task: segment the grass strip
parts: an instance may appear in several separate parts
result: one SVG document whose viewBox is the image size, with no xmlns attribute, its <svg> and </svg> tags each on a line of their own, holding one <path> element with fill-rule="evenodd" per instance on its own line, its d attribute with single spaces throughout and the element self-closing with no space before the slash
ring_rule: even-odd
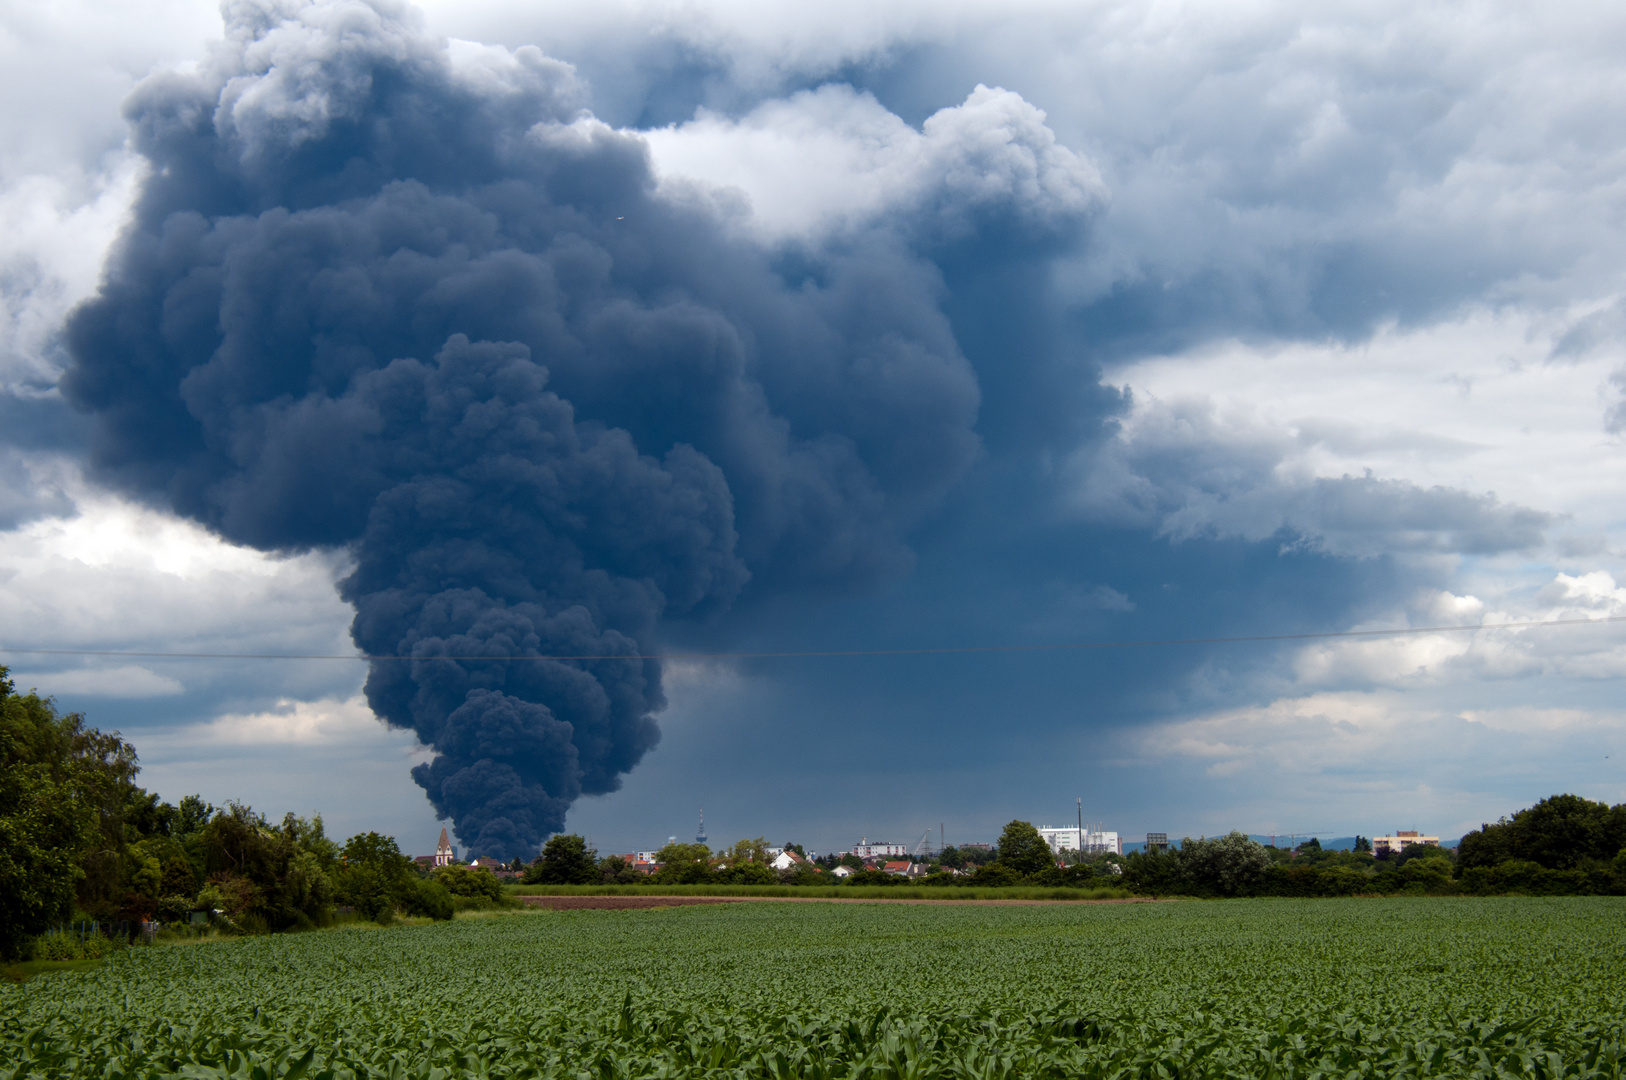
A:
<svg viewBox="0 0 1626 1080">
<path fill-rule="evenodd" d="M 781 885 L 528 885 L 508 886 L 506 891 L 512 896 L 644 896 L 797 897 L 828 899 L 1047 900 L 1082 900 L 1135 899 L 1135 894 L 1127 890 L 1108 888 L 1083 889 L 1035 886 L 1018 886 L 991 888 L 928 886 L 806 886 Z"/>
</svg>

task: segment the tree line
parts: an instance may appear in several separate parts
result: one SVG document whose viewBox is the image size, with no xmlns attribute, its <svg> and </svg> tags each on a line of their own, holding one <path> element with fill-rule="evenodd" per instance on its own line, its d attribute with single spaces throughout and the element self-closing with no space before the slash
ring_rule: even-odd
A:
<svg viewBox="0 0 1626 1080">
<path fill-rule="evenodd" d="M 602 859 L 577 834 L 557 834 L 523 874 L 525 884 L 754 884 L 837 885 L 831 870 L 842 864 L 855 869 L 841 884 L 855 886 L 917 885 L 986 887 L 1021 886 L 1124 889 L 1138 894 L 1205 897 L 1298 897 L 1415 894 L 1442 895 L 1626 895 L 1626 804 L 1615 806 L 1561 793 L 1469 834 L 1453 849 L 1421 843 L 1374 857 L 1370 842 L 1358 837 L 1356 851 L 1323 850 L 1317 838 L 1290 849 L 1263 845 L 1239 831 L 1215 838 L 1185 839 L 1165 851 L 1096 854 L 1054 853 L 1031 822 L 1011 821 L 992 850 L 959 851 L 950 847 L 922 864 L 921 876 L 905 877 L 869 867 L 853 855 L 841 854 L 776 872 L 768 866 L 765 839 L 744 840 L 717 853 L 700 844 L 669 844 L 655 854 L 659 869 L 647 876 L 615 856 Z"/>
<path fill-rule="evenodd" d="M 90 728 L 81 714 L 60 715 L 51 699 L 16 693 L 7 669 L 0 665 L 0 957 L 17 957 L 32 937 L 66 921 L 189 923 L 195 912 L 213 927 L 249 933 L 318 927 L 333 923 L 337 909 L 347 906 L 364 917 L 386 921 L 398 913 L 449 919 L 457 907 L 505 903 L 501 885 L 492 874 L 453 866 L 426 875 L 398 849 L 394 839 L 370 832 L 340 843 L 326 836 L 321 816 L 306 819 L 290 813 L 277 822 L 238 802 L 218 808 L 193 795 L 171 804 L 137 786 L 138 760 L 134 748 L 119 736 Z"/>
<path fill-rule="evenodd" d="M 1291 852 L 1261 845 L 1239 832 L 1210 840 L 1186 841 L 1166 852 L 1133 853 L 1122 859 L 1123 882 L 1136 890 L 1156 895 L 1317 897 L 1371 894 L 1482 895 L 1626 895 L 1626 804 L 1612 806 L 1571 794 L 1557 794 L 1462 837 L 1455 849 L 1417 843 L 1385 856 L 1373 857 L 1368 851 L 1325 852 L 1314 839 Z"/>
<path fill-rule="evenodd" d="M 137 752 L 116 733 L 104 734 L 35 693 L 17 694 L 6 668 L 0 665 L 0 957 L 16 957 L 33 935 L 72 918 L 179 923 L 201 915 L 207 924 L 247 933 L 323 927 L 344 907 L 365 918 L 387 921 L 401 913 L 448 920 L 458 908 L 512 904 L 494 874 L 462 865 L 426 871 L 400 852 L 394 839 L 371 831 L 340 843 L 326 835 L 322 819 L 287 814 L 277 822 L 236 801 L 219 808 L 194 795 L 170 805 L 137 785 Z M 1327 852 L 1313 839 L 1291 851 L 1262 845 L 1243 834 L 1183 841 L 1166 851 L 1092 855 L 1053 852 L 1031 822 L 1011 821 L 992 850 L 945 848 L 910 879 L 879 871 L 846 854 L 777 871 L 769 865 L 766 838 L 747 839 L 715 852 L 704 845 L 672 843 L 655 853 L 659 871 L 647 876 L 618 856 L 601 857 L 578 834 L 555 834 L 531 865 L 514 864 L 526 884 L 831 884 L 842 862 L 853 868 L 850 885 L 1113 887 L 1141 894 L 1210 897 L 1387 894 L 1626 894 L 1626 804 L 1614 806 L 1560 793 L 1464 836 L 1455 850 L 1418 844 L 1380 858 L 1366 851 Z"/>
</svg>

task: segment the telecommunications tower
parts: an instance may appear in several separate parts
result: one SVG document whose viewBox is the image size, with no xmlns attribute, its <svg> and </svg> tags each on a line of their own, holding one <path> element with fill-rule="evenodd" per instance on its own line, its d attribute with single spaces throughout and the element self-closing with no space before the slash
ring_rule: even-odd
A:
<svg viewBox="0 0 1626 1080">
<path fill-rule="evenodd" d="M 704 821 L 703 808 L 700 809 L 699 824 L 696 837 L 696 843 L 703 845 L 707 843 L 707 836 Z"/>
</svg>

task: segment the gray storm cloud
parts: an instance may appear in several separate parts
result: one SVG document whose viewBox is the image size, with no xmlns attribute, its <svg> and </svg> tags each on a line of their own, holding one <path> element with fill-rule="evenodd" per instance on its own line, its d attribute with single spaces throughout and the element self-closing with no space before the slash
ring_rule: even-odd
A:
<svg viewBox="0 0 1626 1080">
<path fill-rule="evenodd" d="M 1295 440 L 1264 430 L 1227 431 L 1216 419 L 1211 402 L 1154 403 L 1128 430 L 1077 457 L 1072 468 L 1075 509 L 1090 519 L 1151 529 L 1177 542 L 1202 537 L 1238 537 L 1251 542 L 1276 539 L 1345 557 L 1369 557 L 1399 553 L 1501 553 L 1539 548 L 1556 516 L 1484 495 L 1437 485 L 1426 488 L 1404 480 L 1383 479 L 1370 473 L 1332 477 L 1305 475 L 1287 464 Z"/>
<path fill-rule="evenodd" d="M 152 76 L 127 103 L 133 143 L 150 170 L 98 294 L 70 317 L 64 395 L 92 420 L 91 467 L 99 480 L 201 522 L 232 541 L 274 551 L 348 546 L 356 569 L 339 587 L 354 609 L 353 640 L 374 660 L 365 692 L 387 724 L 412 730 L 436 755 L 412 774 L 473 852 L 507 857 L 533 853 L 580 795 L 612 791 L 660 737 L 654 718 L 664 705 L 657 651 L 662 620 L 718 618 L 743 594 L 873 586 L 910 565 L 905 530 L 947 492 L 978 455 L 979 384 L 939 308 L 940 274 L 893 232 L 787 258 L 742 242 L 704 193 L 659 194 L 644 141 L 595 121 L 571 69 L 531 49 L 450 48 L 427 35 L 415 10 L 384 0 L 308 4 L 249 0 L 225 4 L 226 40 L 194 73 Z M 1006 104 L 959 117 L 963 170 L 918 213 L 952 219 L 956 235 L 980 214 L 1009 216 L 1028 188 L 1048 199 L 1067 182 L 1036 173 L 1030 185 L 977 181 L 966 170 L 1034 137 L 1010 126 L 1039 122 Z M 1052 228 L 1075 226 L 1091 208 L 1082 204 Z M 504 659 L 540 655 L 595 657 L 589 660 Z"/>
</svg>

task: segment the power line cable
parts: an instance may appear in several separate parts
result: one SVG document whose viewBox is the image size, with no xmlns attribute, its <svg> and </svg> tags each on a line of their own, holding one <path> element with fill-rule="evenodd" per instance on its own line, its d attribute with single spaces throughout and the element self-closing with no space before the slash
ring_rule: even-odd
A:
<svg viewBox="0 0 1626 1080">
<path fill-rule="evenodd" d="M 1536 629 L 1626 622 L 1626 615 L 1604 617 L 1405 628 L 1262 635 L 1042 644 L 926 647 L 894 649 L 832 649 L 828 650 L 590 654 L 472 655 L 398 655 L 231 653 L 32 648 L 0 646 L 0 654 L 161 659 L 363 661 L 418 661 L 441 660 L 460 662 L 533 661 L 625 661 L 889 657 L 961 654 L 1080 651 L 1106 649 L 1393 637 L 1515 629 Z"/>
</svg>

